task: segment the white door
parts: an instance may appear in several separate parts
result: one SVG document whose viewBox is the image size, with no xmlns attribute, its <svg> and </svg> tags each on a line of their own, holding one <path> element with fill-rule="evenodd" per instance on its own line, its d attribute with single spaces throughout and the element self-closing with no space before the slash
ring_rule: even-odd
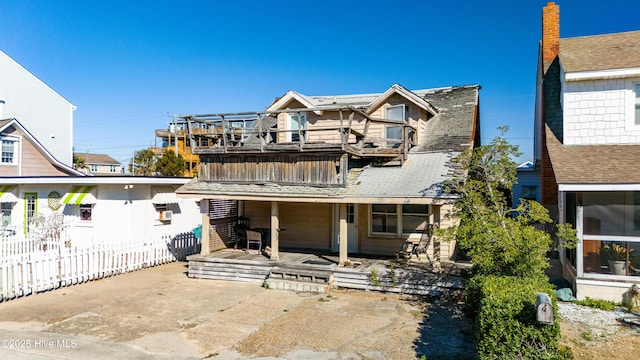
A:
<svg viewBox="0 0 640 360">
<path fill-rule="evenodd" d="M 357 212 L 358 206 L 355 204 L 347 204 L 347 225 L 348 249 L 348 253 L 358 253 L 358 226 L 357 222 L 358 216 L 357 217 L 358 211 Z"/>
</svg>

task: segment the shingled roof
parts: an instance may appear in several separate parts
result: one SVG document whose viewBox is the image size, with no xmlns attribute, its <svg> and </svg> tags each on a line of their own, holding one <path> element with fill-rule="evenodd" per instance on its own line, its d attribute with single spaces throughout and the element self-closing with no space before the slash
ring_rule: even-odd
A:
<svg viewBox="0 0 640 360">
<path fill-rule="evenodd" d="M 438 114 L 427 121 L 423 143 L 418 147 L 412 151 L 463 151 L 473 147 L 474 131 L 480 131 L 474 128 L 476 124 L 475 117 L 479 99 L 480 85 L 468 85 L 443 88 L 413 91 L 434 106 L 438 110 Z"/>
<path fill-rule="evenodd" d="M 559 56 L 564 72 L 573 72 L 635 68 L 640 67 L 640 31 L 632 31 L 628 32 L 568 38 L 560 38 L 560 51 Z"/>
<path fill-rule="evenodd" d="M 640 160 L 640 145 L 562 145 L 547 126 L 546 129 L 547 145 L 557 184 L 617 184 L 640 183 L 640 168 L 638 164 Z"/>
<path fill-rule="evenodd" d="M 85 160 L 85 164 L 108 165 L 120 165 L 121 163 L 114 159 L 111 156 L 104 154 L 80 153 L 75 153 L 73 154 Z"/>
</svg>

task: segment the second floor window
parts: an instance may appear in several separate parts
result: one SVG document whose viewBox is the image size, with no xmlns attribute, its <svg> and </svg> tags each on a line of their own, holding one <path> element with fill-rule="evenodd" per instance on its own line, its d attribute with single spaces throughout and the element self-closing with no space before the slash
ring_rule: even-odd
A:
<svg viewBox="0 0 640 360">
<path fill-rule="evenodd" d="M 636 125 L 640 125 L 640 83 L 636 83 L 634 84 L 635 104 L 634 112 L 635 118 L 635 123 Z"/>
<path fill-rule="evenodd" d="M 289 118 L 290 124 L 289 128 L 290 132 L 290 141 L 296 142 L 300 141 L 300 135 L 304 140 L 304 132 L 302 131 L 306 129 L 306 114 L 297 113 L 295 114 L 289 114 Z"/>
<path fill-rule="evenodd" d="M 110 172 L 117 172 L 117 165 L 110 165 Z"/>
<path fill-rule="evenodd" d="M 2 146 L 1 155 L 1 163 L 4 164 L 16 164 L 15 147 L 16 142 L 12 140 L 2 140 L 1 148 Z"/>
<path fill-rule="evenodd" d="M 397 148 L 401 146 L 402 136 L 402 126 L 397 126 L 389 125 L 385 127 L 385 135 L 386 141 L 385 146 L 389 148 Z M 404 105 L 398 105 L 385 108 L 385 118 L 391 120 L 406 121 L 405 107 Z"/>
<path fill-rule="evenodd" d="M 91 164 L 90 167 L 90 171 L 93 172 L 97 172 L 98 168 L 99 167 L 95 164 Z"/>
</svg>

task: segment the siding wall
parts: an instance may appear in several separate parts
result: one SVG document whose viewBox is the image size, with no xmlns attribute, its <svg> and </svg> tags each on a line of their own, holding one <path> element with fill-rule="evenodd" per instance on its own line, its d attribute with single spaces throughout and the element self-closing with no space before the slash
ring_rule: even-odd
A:
<svg viewBox="0 0 640 360">
<path fill-rule="evenodd" d="M 409 124 L 413 126 L 417 129 L 416 138 L 416 144 L 420 143 L 425 126 L 426 113 L 421 109 L 409 102 L 405 98 L 395 95 L 390 97 L 389 101 L 385 103 L 371 114 L 371 117 L 383 119 L 385 115 L 384 109 L 388 106 L 404 104 L 408 104 L 407 115 L 409 120 Z M 320 115 L 316 115 L 313 111 L 306 112 L 307 120 L 307 129 L 332 127 L 336 128 L 340 126 L 340 114 L 336 111 L 325 111 Z M 340 143 L 340 133 L 336 130 L 319 131 L 308 131 L 306 141 L 320 141 L 330 143 Z M 385 133 L 384 129 L 386 125 L 378 123 L 371 123 L 367 133 L 367 138 L 375 138 L 379 139 L 384 137 Z M 355 114 L 352 121 L 352 128 L 362 133 L 365 126 L 365 120 L 361 115 Z M 279 129 L 288 129 L 289 116 L 285 113 L 279 113 L 277 125 Z M 348 126 L 349 111 L 343 111 L 343 125 Z M 288 106 L 291 108 L 303 108 L 304 106 L 296 101 L 292 101 Z M 278 136 L 278 142 L 286 142 L 286 133 L 280 133 Z M 351 135 L 349 141 L 355 142 L 355 137 Z"/>
<path fill-rule="evenodd" d="M 632 90 L 629 82 L 622 79 L 611 79 L 607 80 L 566 82 L 563 91 L 564 125 L 564 145 L 623 144 L 640 144 L 640 126 L 633 126 L 633 114 L 627 109 L 634 108 L 627 103 L 634 100 L 629 94 Z"/>
<path fill-rule="evenodd" d="M 61 171 L 54 167 L 46 157 L 30 142 L 25 138 L 21 132 L 17 131 L 11 126 L 5 133 L 20 137 L 21 139 L 16 145 L 16 151 L 14 155 L 18 157 L 18 165 L 0 165 L 0 176 L 66 176 L 68 174 Z"/>
<path fill-rule="evenodd" d="M 201 223 L 201 218 L 197 204 L 193 199 L 179 199 L 178 204 L 170 205 L 169 209 L 174 211 L 174 216 L 170 222 L 162 222 L 158 220 L 158 213 L 151 201 L 151 185 L 136 185 L 129 191 L 123 189 L 123 185 L 97 185 L 93 192 L 99 202 L 93 206 L 91 222 L 76 222 L 72 230 L 74 235 L 72 239 L 80 244 L 90 245 L 93 241 L 105 243 L 129 241 L 188 232 Z M 12 209 L 11 225 L 23 230 L 25 215 L 25 203 L 24 198 L 26 193 L 37 193 L 37 213 L 46 216 L 56 212 L 64 214 L 66 221 L 72 221 L 77 215 L 77 205 L 62 205 L 57 211 L 50 208 L 48 202 L 48 196 L 51 191 L 56 191 L 62 196 L 71 189 L 73 185 L 54 184 L 50 185 L 18 185 L 14 191 L 19 200 Z"/>
<path fill-rule="evenodd" d="M 3 119 L 10 118 L 15 118 L 37 138 L 54 156 L 58 160 L 67 165 L 72 166 L 73 120 L 73 114 L 74 106 L 39 79 L 0 50 L 0 94 L 5 101 Z"/>
<path fill-rule="evenodd" d="M 332 212 L 332 204 L 302 203 L 294 203 L 282 202 L 279 204 L 280 228 L 287 229 L 280 232 L 280 246 L 292 248 L 307 249 L 330 250 L 331 246 Z M 270 228 L 271 202 L 249 201 L 244 201 L 244 216 L 250 218 L 250 227 L 259 227 Z"/>
</svg>

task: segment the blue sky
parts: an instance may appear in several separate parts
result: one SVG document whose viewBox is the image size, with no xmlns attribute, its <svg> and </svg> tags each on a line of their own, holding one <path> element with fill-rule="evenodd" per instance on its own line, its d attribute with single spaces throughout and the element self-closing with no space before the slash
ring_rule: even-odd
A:
<svg viewBox="0 0 640 360">
<path fill-rule="evenodd" d="M 74 147 L 76 151 L 108 154 L 126 164 L 133 152 L 154 145 L 154 129 L 166 128 L 172 114 L 260 111 L 291 88 L 307 95 L 323 95 L 382 92 L 395 83 L 414 89 L 470 84 L 480 84 L 482 142 L 487 143 L 498 134 L 496 128 L 504 124 L 511 128 L 506 137 L 525 154 L 517 161 L 532 159 L 533 119 L 537 51 L 541 30 L 541 10 L 547 1 L 429 1 L 265 1 L 44 1 L 0 1 L 0 48 L 75 105 L 74 120 Z M 636 30 L 640 29 L 640 0 L 560 1 L 561 37 L 567 37 Z"/>
</svg>

